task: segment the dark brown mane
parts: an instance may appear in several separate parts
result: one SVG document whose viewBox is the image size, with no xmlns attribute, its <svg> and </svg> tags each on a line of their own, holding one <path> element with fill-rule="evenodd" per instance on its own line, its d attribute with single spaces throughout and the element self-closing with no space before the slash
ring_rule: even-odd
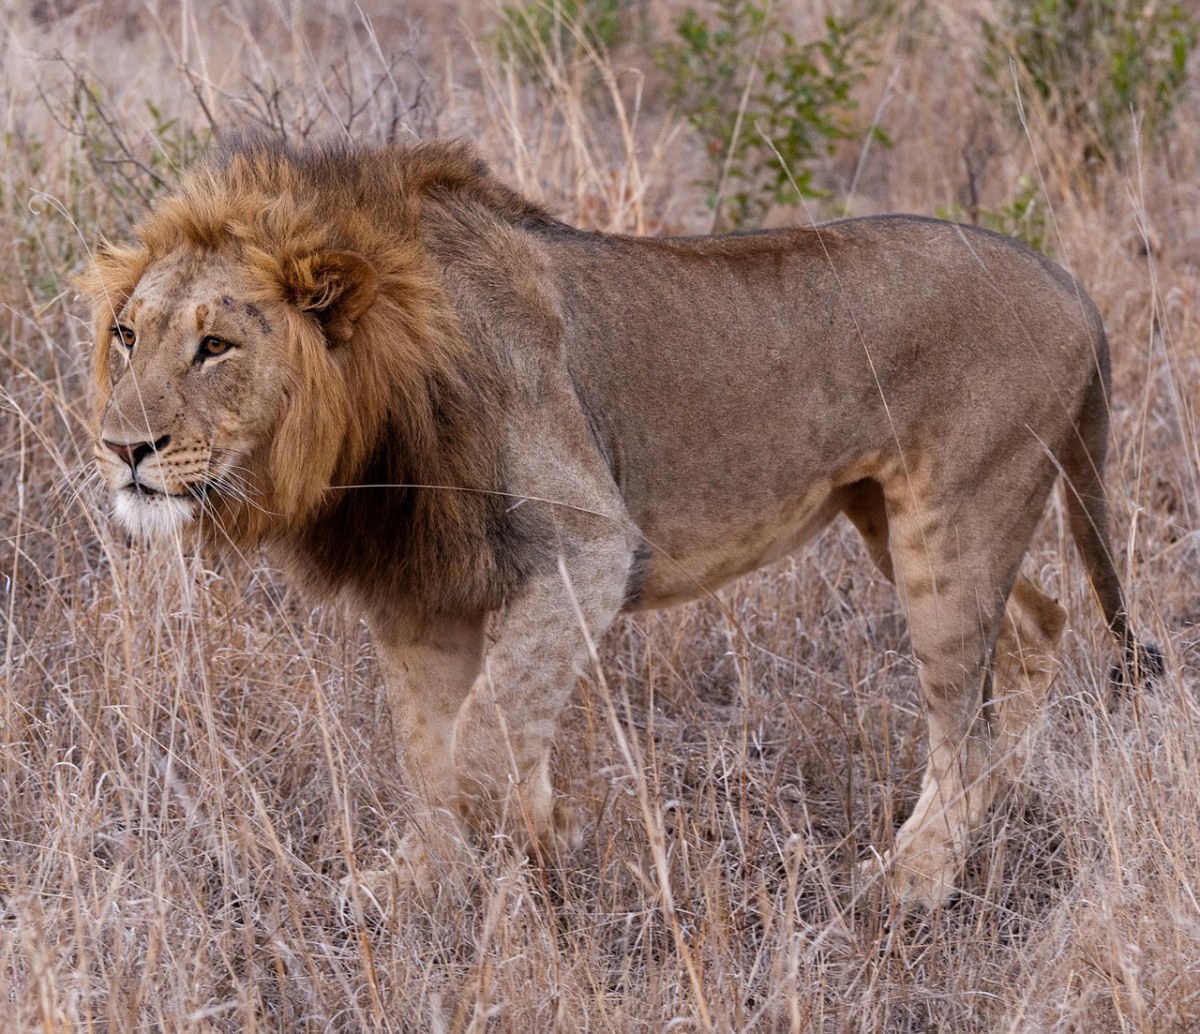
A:
<svg viewBox="0 0 1200 1034">
<path fill-rule="evenodd" d="M 422 212 L 430 203 L 449 204 L 483 236 L 500 224 L 531 227 L 555 225 L 545 211 L 496 180 L 473 148 L 462 142 L 435 142 L 380 148 L 335 143 L 297 149 L 274 140 L 252 138 L 224 146 L 195 171 L 136 228 L 133 243 L 104 249 L 83 285 L 101 303 L 100 322 L 129 296 L 150 264 L 180 249 L 234 252 L 254 277 L 250 290 L 294 305 L 290 357 L 300 388 L 269 449 L 271 491 L 254 507 L 219 511 L 225 529 L 239 547 L 261 542 L 290 561 L 313 589 L 336 592 L 382 583 L 435 611 L 498 607 L 524 575 L 515 557 L 529 555 L 521 510 L 510 514 L 498 434 L 491 433 L 505 393 L 501 376 L 477 344 L 467 340 L 423 239 Z M 333 318 L 309 319 L 321 299 L 354 289 L 323 271 L 324 256 L 349 254 L 364 261 L 372 280 L 373 302 L 338 341 Z"/>
</svg>

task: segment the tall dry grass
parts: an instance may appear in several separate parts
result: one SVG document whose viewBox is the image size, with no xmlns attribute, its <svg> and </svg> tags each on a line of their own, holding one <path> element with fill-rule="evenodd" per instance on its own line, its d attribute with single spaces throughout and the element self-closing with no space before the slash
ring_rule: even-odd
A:
<svg viewBox="0 0 1200 1034">
<path fill-rule="evenodd" d="M 1135 623 L 1164 647 L 1171 672 L 1159 688 L 1110 712 L 1100 704 L 1111 654 L 1054 503 L 1026 565 L 1070 609 L 1071 623 L 1035 758 L 990 818 L 956 904 L 928 917 L 902 916 L 855 882 L 855 859 L 888 839 L 915 799 L 923 750 L 921 718 L 899 605 L 846 530 L 831 531 L 808 553 L 689 608 L 626 620 L 601 643 L 602 676 L 582 683 L 557 751 L 558 782 L 584 816 L 585 845 L 564 869 L 544 872 L 499 854 L 481 859 L 472 893 L 428 907 L 412 902 L 380 921 L 338 908 L 336 887 L 351 861 L 370 866 L 398 843 L 405 806 L 376 664 L 360 624 L 311 605 L 253 559 L 212 569 L 178 552 L 129 548 L 112 531 L 88 463 L 89 331 L 66 279 L 101 234 L 117 234 L 215 131 L 250 121 L 296 136 L 345 133 L 374 139 L 460 133 L 479 140 L 499 170 L 569 219 L 610 230 L 693 231 L 707 227 L 694 144 L 662 99 L 662 81 L 636 40 L 607 56 L 551 64 L 539 88 L 498 67 L 486 34 L 496 11 L 472 4 L 297 3 L 6 1 L 0 26 L 4 159 L 0 167 L 0 608 L 0 1031 L 688 1030 L 1185 1032 L 1200 1029 L 1200 716 L 1197 700 L 1198 447 L 1200 203 L 1200 104 L 1193 90 L 1168 138 L 1147 141 L 1135 167 L 1079 173 L 1078 146 L 1027 108 L 1024 128 L 1006 104 L 977 95 L 978 5 L 903 2 L 879 39 L 879 63 L 863 93 L 863 130 L 877 114 L 894 147 L 846 147 L 821 165 L 817 179 L 857 212 L 1003 204 L 1026 175 L 1053 216 L 1052 248 L 1092 292 L 1107 320 L 1115 363 L 1111 484 Z M 839 213 L 832 201 L 812 204 L 812 217 Z M 661 25 L 677 4 L 649 9 Z"/>
</svg>

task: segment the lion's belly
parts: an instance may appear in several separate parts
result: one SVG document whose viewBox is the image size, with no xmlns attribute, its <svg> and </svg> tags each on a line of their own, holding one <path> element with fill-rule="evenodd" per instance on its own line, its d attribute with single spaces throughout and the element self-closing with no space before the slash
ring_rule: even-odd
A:
<svg viewBox="0 0 1200 1034">
<path fill-rule="evenodd" d="M 840 509 L 833 497 L 834 482 L 825 481 L 812 487 L 791 504 L 767 514 L 731 501 L 731 512 L 726 520 L 712 519 L 687 526 L 686 522 L 646 519 L 641 528 L 650 556 L 630 609 L 651 609 L 669 606 L 702 597 L 731 580 L 791 553 L 821 531 Z"/>
</svg>

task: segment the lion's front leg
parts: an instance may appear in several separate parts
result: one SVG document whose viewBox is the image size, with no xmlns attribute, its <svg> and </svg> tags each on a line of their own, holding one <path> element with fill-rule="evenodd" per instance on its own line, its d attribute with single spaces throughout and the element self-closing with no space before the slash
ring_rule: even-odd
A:
<svg viewBox="0 0 1200 1034">
<path fill-rule="evenodd" d="M 594 639 L 605 631 L 622 606 L 631 556 L 624 544 L 595 542 L 573 547 L 570 560 L 534 579 L 503 614 L 497 641 L 488 654 L 483 669 L 459 711 L 453 731 L 453 756 L 456 781 L 456 804 L 461 815 L 481 836 L 504 835 L 519 849 L 533 851 L 569 847 L 575 830 L 568 809 L 556 804 L 550 782 L 550 753 L 561 713 L 587 662 L 585 628 Z"/>
<path fill-rule="evenodd" d="M 347 882 L 366 889 L 382 905 L 398 889 L 413 887 L 424 896 L 432 895 L 440 881 L 452 880 L 466 850 L 466 833 L 454 804 L 457 781 L 451 756 L 454 722 L 482 667 L 485 619 L 440 618 L 424 621 L 392 615 L 371 617 L 370 626 L 385 677 L 387 698 L 395 732 L 400 742 L 403 769 L 412 793 L 413 806 L 408 826 L 389 869 L 359 872 Z"/>
</svg>

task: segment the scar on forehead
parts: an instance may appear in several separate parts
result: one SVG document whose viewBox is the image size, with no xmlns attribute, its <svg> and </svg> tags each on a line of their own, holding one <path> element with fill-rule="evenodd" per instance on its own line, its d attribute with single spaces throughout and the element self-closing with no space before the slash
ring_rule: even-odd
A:
<svg viewBox="0 0 1200 1034">
<path fill-rule="evenodd" d="M 251 303 L 245 303 L 244 308 L 246 314 L 257 321 L 264 334 L 271 334 L 271 326 L 264 314 L 258 307 Z"/>
<path fill-rule="evenodd" d="M 246 315 L 257 321 L 263 333 L 267 334 L 271 333 L 271 326 L 264 313 L 255 305 L 251 303 L 244 303 L 242 307 Z M 232 309 L 235 304 L 234 299 L 227 295 L 223 295 L 220 300 L 223 307 L 227 309 Z"/>
<path fill-rule="evenodd" d="M 196 309 L 196 327 L 197 331 L 202 331 L 205 327 L 208 317 L 209 310 L 206 304 L 200 303 Z"/>
</svg>

